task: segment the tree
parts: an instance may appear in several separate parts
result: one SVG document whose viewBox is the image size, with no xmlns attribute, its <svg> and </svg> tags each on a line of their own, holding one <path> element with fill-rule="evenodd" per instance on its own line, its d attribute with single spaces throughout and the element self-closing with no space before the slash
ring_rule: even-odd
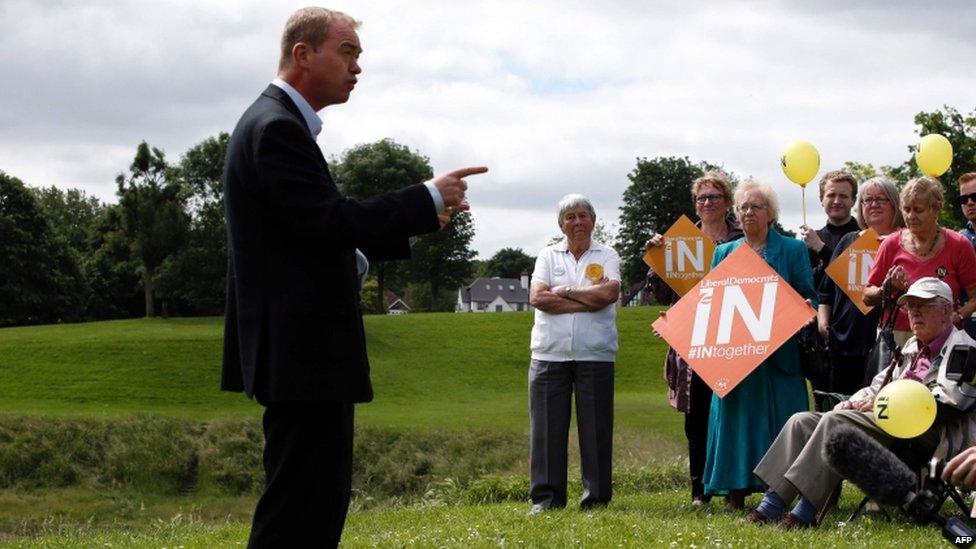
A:
<svg viewBox="0 0 976 549">
<path fill-rule="evenodd" d="M 408 265 L 409 280 L 416 284 L 426 284 L 429 288 L 429 302 L 425 304 L 416 304 L 431 311 L 443 310 L 442 291 L 455 289 L 468 281 L 472 273 L 471 260 L 476 253 L 469 247 L 474 235 L 474 230 L 470 213 L 465 210 L 454 215 L 450 223 L 443 229 L 435 233 L 422 236 L 416 239 L 411 246 L 412 258 Z"/>
<path fill-rule="evenodd" d="M 627 285 L 646 277 L 647 267 L 643 262 L 644 244 L 655 232 L 663 232 L 682 215 L 695 219 L 695 212 L 690 193 L 692 182 L 712 166 L 706 163 L 693 164 L 687 157 L 660 157 L 649 160 L 638 157 L 635 169 L 627 176 L 631 183 L 624 192 L 616 247 L 621 257 L 621 275 Z"/>
<path fill-rule="evenodd" d="M 185 152 L 178 165 L 170 170 L 168 178 L 179 185 L 181 198 L 187 205 L 190 222 L 184 245 L 161 264 L 157 277 L 158 294 L 182 314 L 220 314 L 224 307 L 226 288 L 226 228 L 224 214 L 222 177 L 229 135 L 221 133 L 197 144 Z"/>
<path fill-rule="evenodd" d="M 534 270 L 535 258 L 525 254 L 521 248 L 502 248 L 489 259 L 484 264 L 481 269 L 481 276 L 489 277 L 512 278 L 518 279 L 523 271 L 530 273 Z"/>
<path fill-rule="evenodd" d="M 75 189 L 61 190 L 56 187 L 52 186 L 47 188 L 29 188 L 34 197 L 38 209 L 47 220 L 53 232 L 79 254 L 84 255 L 90 251 L 89 245 L 96 220 L 106 206 L 99 201 L 97 197 L 87 195 L 83 190 Z"/>
<path fill-rule="evenodd" d="M 942 182 L 945 198 L 940 222 L 952 226 L 965 226 L 966 220 L 957 204 L 958 196 L 958 179 L 963 174 L 976 171 L 976 109 L 966 117 L 952 107 L 944 105 L 942 110 L 931 112 L 919 112 L 913 119 L 918 128 L 917 132 L 920 137 L 932 133 L 941 134 L 949 140 L 953 149 L 953 159 L 948 171 L 939 178 Z M 920 174 L 911 156 L 901 167 L 900 173 L 913 177 Z M 917 144 L 908 147 L 912 155 L 917 149 Z"/>
<path fill-rule="evenodd" d="M 129 177 L 121 173 L 117 178 L 119 204 L 121 208 L 123 229 L 134 256 L 138 260 L 142 273 L 146 317 L 154 316 L 153 278 L 156 271 L 168 257 L 180 247 L 187 231 L 188 217 L 185 212 L 179 185 L 167 179 L 167 165 L 163 152 L 143 141 L 138 145 L 134 159 L 129 169 Z"/>
<path fill-rule="evenodd" d="M 91 252 L 83 257 L 81 267 L 91 291 L 86 307 L 86 316 L 95 319 L 127 318 L 138 316 L 144 307 L 143 292 L 140 291 L 140 278 L 138 274 L 138 262 L 134 258 L 129 244 L 124 233 L 121 207 L 116 204 L 105 208 L 94 222 L 91 237 L 88 246 Z"/>
<path fill-rule="evenodd" d="M 70 253 L 66 242 L 56 236 L 35 202 L 34 196 L 21 181 L 0 171 L 0 326 L 79 320 L 82 315 L 85 296 L 87 291 L 74 256 Z"/>
<path fill-rule="evenodd" d="M 388 138 L 373 143 L 359 145 L 345 152 L 338 162 L 333 161 L 334 168 L 333 172 L 338 186 L 344 195 L 357 200 L 366 199 L 377 195 L 396 190 L 430 179 L 433 174 L 427 158 Z M 403 281 L 403 267 L 394 262 L 382 261 L 372 261 L 369 269 L 376 277 L 377 286 L 375 310 L 385 310 L 382 300 L 385 289 Z"/>
</svg>

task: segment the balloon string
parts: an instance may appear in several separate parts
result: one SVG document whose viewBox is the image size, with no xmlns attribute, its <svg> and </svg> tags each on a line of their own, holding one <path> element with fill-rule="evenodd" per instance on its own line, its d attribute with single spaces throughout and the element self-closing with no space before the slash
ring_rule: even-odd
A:
<svg viewBox="0 0 976 549">
<path fill-rule="evenodd" d="M 806 215 L 805 196 L 805 186 L 804 186 L 802 187 L 801 188 L 801 196 L 803 216 L 803 226 L 807 225 Z"/>
</svg>

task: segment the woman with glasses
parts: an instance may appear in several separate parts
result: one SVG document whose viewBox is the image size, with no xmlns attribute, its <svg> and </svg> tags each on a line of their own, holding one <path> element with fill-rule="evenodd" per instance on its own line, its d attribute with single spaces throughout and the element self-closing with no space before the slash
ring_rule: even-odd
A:
<svg viewBox="0 0 976 549">
<path fill-rule="evenodd" d="M 818 329 L 828 347 L 829 359 L 829 369 L 824 390 L 849 396 L 864 386 L 865 368 L 866 359 L 876 339 L 881 307 L 875 307 L 865 315 L 837 285 L 828 275 L 823 280 L 819 289 Z M 855 217 L 861 229 L 874 229 L 882 239 L 904 225 L 897 189 L 893 182 L 883 177 L 876 177 L 863 182 L 858 191 Z M 828 264 L 845 253 L 848 247 L 863 234 L 864 230 L 847 233 L 838 243 Z"/>
<path fill-rule="evenodd" d="M 706 494 L 725 494 L 730 509 L 744 509 L 744 497 L 750 493 L 764 491 L 763 482 L 752 473 L 787 420 L 794 414 L 808 409 L 807 392 L 799 361 L 799 350 L 795 338 L 791 338 L 764 361 L 723 398 L 713 395 L 709 420 L 704 481 Z M 746 180 L 736 189 L 734 200 L 738 219 L 745 237 L 716 248 L 712 269 L 740 246 L 750 246 L 802 296 L 815 307 L 817 298 L 812 281 L 812 270 L 806 246 L 800 241 L 782 236 L 773 227 L 779 212 L 777 197 L 769 186 Z"/>
<path fill-rule="evenodd" d="M 923 277 L 936 277 L 949 285 L 953 293 L 956 309 L 951 320 L 960 329 L 976 308 L 976 253 L 968 240 L 958 232 L 938 226 L 938 218 L 943 206 L 943 192 L 939 182 L 929 177 L 919 177 L 908 182 L 901 192 L 901 210 L 907 228 L 889 235 L 878 249 L 864 294 L 864 303 L 873 306 L 881 305 L 883 299 L 896 299 L 905 292 L 911 283 Z M 895 311 L 895 342 L 902 346 L 911 334 L 907 317 Z M 959 303 L 963 290 L 970 298 L 964 303 Z"/>
<path fill-rule="evenodd" d="M 697 507 L 711 499 L 705 495 L 702 474 L 704 468 L 708 422 L 712 391 L 704 381 L 688 367 L 687 363 L 669 346 L 665 362 L 665 376 L 668 386 L 668 396 L 671 406 L 685 414 L 684 429 L 688 443 L 692 504 Z M 718 245 L 740 238 L 742 234 L 741 227 L 729 216 L 732 203 L 732 186 L 726 175 L 718 171 L 710 171 L 693 181 L 691 195 L 699 221 L 695 224 Z M 672 305 L 680 298 L 654 271 L 649 271 L 647 282 L 658 303 Z M 645 243 L 645 251 L 664 243 L 663 235 L 656 234 Z"/>
</svg>

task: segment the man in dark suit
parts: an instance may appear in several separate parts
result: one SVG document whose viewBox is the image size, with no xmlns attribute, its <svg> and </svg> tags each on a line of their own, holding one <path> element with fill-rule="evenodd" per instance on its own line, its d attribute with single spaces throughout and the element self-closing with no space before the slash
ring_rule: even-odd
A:
<svg viewBox="0 0 976 549">
<path fill-rule="evenodd" d="M 249 545 L 255 547 L 335 546 L 339 542 L 351 492 L 353 403 L 371 401 L 372 395 L 358 293 L 370 258 L 376 261 L 409 257 L 408 237 L 438 230 L 449 221 L 451 212 L 467 208 L 464 176 L 486 172 L 487 168 L 465 168 L 369 200 L 355 201 L 341 197 L 315 138 L 322 126 L 316 112 L 326 106 L 347 101 L 361 71 L 358 62 L 361 49 L 354 18 L 322 8 L 305 8 L 292 15 L 284 31 L 278 77 L 244 113 L 230 138 L 225 165 L 224 188 L 228 234 L 228 290 L 221 389 L 244 392 L 264 405 L 266 487 L 256 507 Z"/>
</svg>

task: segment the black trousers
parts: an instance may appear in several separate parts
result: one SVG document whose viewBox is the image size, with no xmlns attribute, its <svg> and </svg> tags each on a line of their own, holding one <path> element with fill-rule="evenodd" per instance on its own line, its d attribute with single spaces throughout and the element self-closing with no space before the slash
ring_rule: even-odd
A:
<svg viewBox="0 0 976 549">
<path fill-rule="evenodd" d="M 530 420 L 530 495 L 533 503 L 548 508 L 565 507 L 567 500 L 567 448 L 573 395 L 575 391 L 578 437 L 581 455 L 581 474 L 583 481 L 583 493 L 580 504 L 583 508 L 610 503 L 612 495 L 612 442 L 613 418 L 614 363 L 573 361 L 565 362 L 551 362 L 532 359 L 529 372 Z"/>
<path fill-rule="evenodd" d="M 684 428 L 689 450 L 689 470 L 691 482 L 692 497 L 707 500 L 711 498 L 705 496 L 703 484 L 703 476 L 706 458 L 709 414 L 713 391 L 697 374 L 692 373 L 689 400 L 689 408 L 685 415 Z"/>
<path fill-rule="evenodd" d="M 265 436 L 264 465 L 266 477 L 264 490 L 256 506 L 248 548 L 316 547 L 336 547 L 339 542 L 347 513 L 351 490 L 354 407 L 352 403 L 283 403 L 266 405 L 263 422 Z"/>
</svg>

